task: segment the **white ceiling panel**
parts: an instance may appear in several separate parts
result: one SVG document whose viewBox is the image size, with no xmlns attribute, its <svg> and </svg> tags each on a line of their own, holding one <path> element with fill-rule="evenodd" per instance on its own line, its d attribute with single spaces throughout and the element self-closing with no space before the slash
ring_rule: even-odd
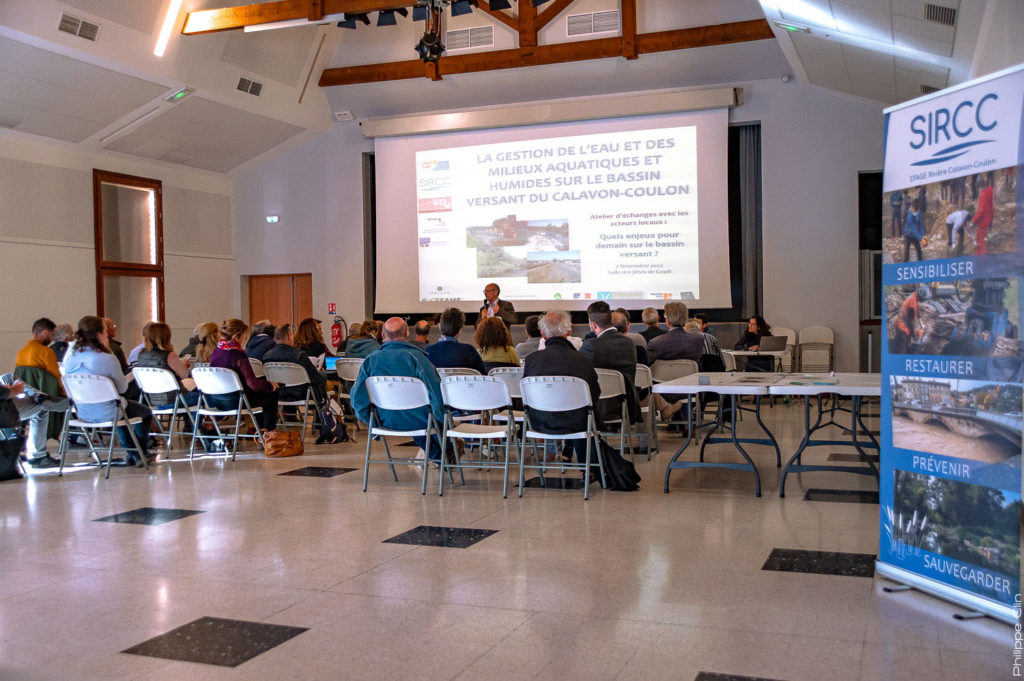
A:
<svg viewBox="0 0 1024 681">
<path fill-rule="evenodd" d="M 832 2 L 836 23 L 836 28 L 840 31 L 878 40 L 892 40 L 892 20 L 890 14 L 886 11 L 876 11 L 853 4 L 842 2 Z"/>
<path fill-rule="evenodd" d="M 227 37 L 221 56 L 222 61 L 237 67 L 246 74 L 253 74 L 296 88 L 304 74 L 303 69 L 319 36 L 319 29 L 313 25 L 306 27 L 296 27 L 286 30 L 273 30 L 247 33 L 240 31 L 233 32 Z"/>
<path fill-rule="evenodd" d="M 106 20 L 111 21 L 145 34 L 154 34 L 157 22 L 162 18 L 160 12 L 165 0 L 60 0 L 65 4 Z"/>
<path fill-rule="evenodd" d="M 954 27 L 945 25 L 937 22 L 900 16 L 893 16 L 894 31 L 910 34 L 934 40 L 948 43 L 952 45 L 954 37 Z"/>
</svg>

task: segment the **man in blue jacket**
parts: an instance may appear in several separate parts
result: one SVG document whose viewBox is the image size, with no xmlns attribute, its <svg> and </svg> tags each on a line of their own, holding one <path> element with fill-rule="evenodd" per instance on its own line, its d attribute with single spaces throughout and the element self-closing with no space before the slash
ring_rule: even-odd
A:
<svg viewBox="0 0 1024 681">
<path fill-rule="evenodd" d="M 401 318 L 393 317 L 385 321 L 382 334 L 383 344 L 364 359 L 360 371 L 350 394 L 351 404 L 359 420 L 368 424 L 370 416 L 370 403 L 365 383 L 368 378 L 374 376 L 404 376 L 421 379 L 429 393 L 430 407 L 405 410 L 377 410 L 381 426 L 397 430 L 413 430 L 426 428 L 428 414 L 432 414 L 439 427 L 443 422 L 444 409 L 439 376 L 434 366 L 421 349 L 408 342 L 408 326 Z M 435 438 L 431 450 L 431 460 L 439 460 L 441 450 L 439 441 Z M 426 439 L 417 436 L 414 440 L 422 450 L 426 448 Z"/>
<path fill-rule="evenodd" d="M 429 359 L 435 367 L 444 368 L 472 368 L 484 375 L 488 373 L 478 352 L 472 345 L 459 342 L 457 338 L 460 331 L 465 323 L 465 315 L 460 309 L 453 307 L 447 309 L 442 313 L 439 324 L 440 331 L 442 335 L 438 342 L 427 347 L 425 351 Z"/>
<path fill-rule="evenodd" d="M 910 246 L 914 246 L 919 261 L 923 259 L 922 254 L 921 242 L 925 235 L 925 231 L 922 221 L 920 211 L 918 198 L 911 201 L 910 209 L 907 213 L 903 231 L 903 238 L 905 243 L 904 256 L 904 262 L 909 262 L 910 252 Z"/>
</svg>

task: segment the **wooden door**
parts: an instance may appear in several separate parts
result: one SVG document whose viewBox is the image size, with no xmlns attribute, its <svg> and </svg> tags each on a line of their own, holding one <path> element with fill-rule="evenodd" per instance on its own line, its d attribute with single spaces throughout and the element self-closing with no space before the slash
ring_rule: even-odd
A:
<svg viewBox="0 0 1024 681">
<path fill-rule="evenodd" d="M 254 275 L 249 277 L 249 324 L 261 319 L 270 319 L 275 325 L 290 323 L 294 326 L 303 319 L 312 316 L 312 287 L 311 274 Z"/>
</svg>

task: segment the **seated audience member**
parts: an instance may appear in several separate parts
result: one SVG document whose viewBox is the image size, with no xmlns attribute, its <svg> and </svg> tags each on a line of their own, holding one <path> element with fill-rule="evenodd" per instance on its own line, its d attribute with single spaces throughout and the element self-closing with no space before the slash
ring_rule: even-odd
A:
<svg viewBox="0 0 1024 681">
<path fill-rule="evenodd" d="M 15 361 L 16 368 L 34 368 L 42 370 L 46 375 L 39 378 L 50 382 L 47 376 L 53 381 L 50 385 L 37 385 L 32 381 L 27 382 L 32 387 L 47 394 L 56 395 L 64 394 L 60 382 L 60 370 L 55 352 L 49 346 L 54 337 L 56 326 L 50 319 L 43 317 L 34 322 L 31 330 L 32 336 L 23 348 L 18 351 Z"/>
<path fill-rule="evenodd" d="M 252 335 L 248 341 L 245 350 L 248 357 L 263 361 L 264 356 L 275 344 L 274 336 L 275 330 L 274 326 L 267 318 L 254 323 L 252 329 Z"/>
<path fill-rule="evenodd" d="M 130 384 L 119 362 L 110 349 L 107 332 L 109 320 L 93 316 L 85 316 L 79 322 L 73 347 L 68 353 L 64 362 L 65 375 L 92 374 L 104 376 L 112 380 L 118 393 L 125 394 Z M 133 400 L 126 400 L 124 410 L 128 418 L 141 418 L 140 422 L 132 427 L 142 452 L 136 452 L 124 426 L 117 428 L 118 439 L 127 452 L 125 462 L 129 465 L 143 465 L 143 457 L 152 460 L 147 448 L 152 417 L 150 408 Z M 79 419 L 90 422 L 100 422 L 113 420 L 118 412 L 114 401 L 106 403 L 77 405 L 76 409 Z"/>
<path fill-rule="evenodd" d="M 666 304 L 664 310 L 666 323 L 670 331 L 653 339 L 648 345 L 648 357 L 651 364 L 659 360 L 689 359 L 698 362 L 703 351 L 703 339 L 688 333 L 683 328 L 688 316 L 688 310 L 686 304 L 679 302 L 671 302 Z"/>
<path fill-rule="evenodd" d="M 640 333 L 648 343 L 656 337 L 665 334 L 666 330 L 660 327 L 659 322 L 659 313 L 654 307 L 648 307 L 643 310 L 641 320 L 648 327 Z"/>
<path fill-rule="evenodd" d="M 472 345 L 459 342 L 457 338 L 465 323 L 465 315 L 459 308 L 451 307 L 443 311 L 439 324 L 441 336 L 437 343 L 427 347 L 425 351 L 428 357 L 435 367 L 442 368 L 457 368 L 462 367 L 475 369 L 482 374 L 488 373 L 484 363 L 476 349 Z"/>
<path fill-rule="evenodd" d="M 538 324 L 540 317 L 539 315 L 529 315 L 525 321 L 525 328 L 527 335 L 527 340 L 516 345 L 515 349 L 517 354 L 521 360 L 539 348 L 539 344 L 541 340 L 541 336 Z"/>
<path fill-rule="evenodd" d="M 567 339 L 572 329 L 571 318 L 567 312 L 555 309 L 542 316 L 539 322 L 540 331 L 545 341 L 545 348 L 531 353 L 525 360 L 524 377 L 545 376 L 570 376 L 582 379 L 587 382 L 599 429 L 603 429 L 598 402 L 600 398 L 600 386 L 592 361 L 576 349 Z M 587 409 L 581 409 L 552 412 L 527 408 L 527 414 L 532 428 L 538 431 L 555 434 L 567 434 L 587 429 Z M 640 479 L 631 463 L 619 457 L 618 452 L 600 441 L 608 487 L 615 490 L 627 491 L 636 490 Z M 586 440 L 571 440 L 569 445 L 575 451 L 577 462 L 585 462 Z M 597 475 L 596 452 L 592 452 L 591 475 Z"/>
<path fill-rule="evenodd" d="M 236 319 L 228 319 L 221 326 L 219 331 L 220 339 L 210 358 L 210 366 L 230 369 L 239 375 L 245 395 L 251 407 L 261 407 L 260 426 L 263 431 L 272 431 L 276 429 L 277 409 L 278 398 L 275 385 L 265 379 L 256 377 L 248 358 L 242 346 L 249 328 L 243 321 Z M 237 407 L 240 396 L 236 393 L 222 395 L 206 395 L 207 402 L 218 409 L 231 410 Z"/>
<path fill-rule="evenodd" d="M 127 359 L 129 366 L 134 366 L 145 345 L 145 338 L 148 330 L 152 322 L 147 322 L 142 329 L 142 335 L 143 341 L 132 349 L 127 356 Z"/>
<path fill-rule="evenodd" d="M 409 341 L 414 345 L 422 349 L 426 347 L 429 343 L 429 335 L 431 327 L 431 323 L 426 320 L 420 320 L 413 326 L 415 337 L 416 339 Z"/>
<path fill-rule="evenodd" d="M 694 313 L 693 318 L 700 322 L 701 328 L 701 332 L 706 334 L 715 335 L 709 329 L 709 325 L 707 316 L 704 312 Z"/>
<path fill-rule="evenodd" d="M 198 403 L 199 393 L 192 391 L 188 391 L 181 387 L 180 382 L 189 376 L 189 365 L 175 353 L 171 340 L 172 333 L 170 327 L 166 324 L 158 322 L 150 322 L 145 328 L 144 346 L 134 366 L 139 367 L 151 367 L 169 370 L 175 375 L 179 383 L 179 390 L 175 392 L 147 394 L 150 404 L 157 408 L 173 405 L 177 393 L 181 393 L 187 405 L 194 406 Z"/>
<path fill-rule="evenodd" d="M 695 318 L 691 318 L 686 321 L 684 328 L 687 332 L 696 335 L 701 336 L 704 342 L 702 355 L 712 355 L 722 359 L 720 347 L 717 338 L 710 334 L 702 332 L 701 322 Z"/>
<path fill-rule="evenodd" d="M 476 329 L 474 337 L 474 343 L 478 350 L 485 367 L 488 371 L 492 368 L 509 366 L 517 368 L 520 364 L 520 360 L 512 344 L 511 336 L 507 327 L 500 317 L 488 317 L 481 320 Z"/>
<path fill-rule="evenodd" d="M 300 322 L 294 334 L 295 346 L 305 352 L 311 359 L 334 356 L 325 343 L 320 326 L 320 320 L 313 318 L 306 318 Z"/>
<path fill-rule="evenodd" d="M 741 338 L 734 347 L 738 350 L 757 350 L 759 346 L 761 337 L 771 335 L 771 329 L 763 317 L 759 316 L 754 316 L 749 319 L 748 326 Z"/>
<path fill-rule="evenodd" d="M 57 324 L 54 334 L 53 339 L 49 346 L 54 352 L 58 362 L 63 361 L 64 356 L 73 337 L 74 331 L 69 323 Z"/>
<path fill-rule="evenodd" d="M 326 402 L 326 377 L 318 370 L 314 366 L 305 352 L 295 347 L 294 335 L 290 324 L 284 324 L 276 328 L 274 335 L 275 345 L 264 356 L 264 363 L 275 362 L 287 362 L 301 366 L 305 371 L 312 387 L 317 407 L 322 407 Z M 304 399 L 306 395 L 306 386 L 280 386 L 278 390 L 278 402 L 297 401 Z"/>
<path fill-rule="evenodd" d="M 179 357 L 195 357 L 197 354 L 197 350 L 201 342 L 199 336 L 203 324 L 198 324 L 194 329 L 186 345 L 179 353 Z"/>
<path fill-rule="evenodd" d="M 368 424 L 370 416 L 370 404 L 368 392 L 365 384 L 367 379 L 374 376 L 403 376 L 417 378 L 423 382 L 429 394 L 430 406 L 416 409 L 400 410 L 378 410 L 380 426 L 397 430 L 413 430 L 425 428 L 428 416 L 431 412 L 439 428 L 443 423 L 444 408 L 438 373 L 427 357 L 424 351 L 408 342 L 408 326 L 401 318 L 391 317 L 383 326 L 383 343 L 379 350 L 366 357 L 350 394 L 351 403 L 358 419 Z M 431 460 L 440 460 L 441 446 L 436 436 L 431 444 Z M 414 440 L 422 451 L 426 448 L 426 437 L 415 437 Z"/>
<path fill-rule="evenodd" d="M 220 326 L 215 322 L 207 322 L 200 325 L 197 332 L 198 342 L 195 354 L 195 360 L 199 362 L 208 364 L 220 338 Z"/>
<path fill-rule="evenodd" d="M 357 326 L 356 330 L 352 332 L 346 347 L 346 358 L 364 358 L 380 347 L 380 344 L 374 336 L 373 333 L 374 326 L 372 321 L 368 320 Z"/>
<path fill-rule="evenodd" d="M 109 350 L 118 361 L 121 366 L 122 374 L 127 374 L 129 367 L 121 342 L 116 339 L 117 325 L 109 318 L 103 318 L 105 329 L 105 333 L 108 339 L 108 344 Z"/>
<path fill-rule="evenodd" d="M 628 331 L 630 325 L 628 315 L 620 310 L 616 310 L 611 313 L 611 318 L 612 324 L 620 334 L 634 344 L 636 359 L 638 363 L 644 364 L 648 363 L 647 343 L 640 334 L 630 333 Z"/>
<path fill-rule="evenodd" d="M 50 413 L 67 411 L 70 405 L 69 401 L 65 398 L 50 396 L 27 385 L 11 373 L 0 375 L 0 399 L 10 399 L 16 408 L 18 421 L 29 421 L 29 436 L 26 445 L 27 451 L 26 456 L 28 464 L 35 468 L 50 468 L 59 466 L 59 460 L 49 455 L 47 448 L 47 431 Z M 9 426 L 13 428 L 15 424 Z"/>
<path fill-rule="evenodd" d="M 595 333 L 595 337 L 584 340 L 579 352 L 592 361 L 594 368 L 611 369 L 619 372 L 624 378 L 627 406 L 631 421 L 638 422 L 642 419 L 639 402 L 635 390 L 635 381 L 637 362 L 636 352 L 639 348 L 613 324 L 613 318 L 621 315 L 609 312 L 609 305 L 604 301 L 595 301 L 587 309 L 590 328 Z M 605 414 L 613 418 L 618 418 L 621 402 L 617 402 L 613 405 L 609 405 Z"/>
</svg>

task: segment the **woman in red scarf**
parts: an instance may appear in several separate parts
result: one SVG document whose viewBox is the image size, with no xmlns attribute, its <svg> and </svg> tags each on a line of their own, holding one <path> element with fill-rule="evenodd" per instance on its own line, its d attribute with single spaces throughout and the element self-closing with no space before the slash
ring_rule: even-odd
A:
<svg viewBox="0 0 1024 681">
<path fill-rule="evenodd" d="M 278 406 L 277 386 L 265 379 L 256 377 L 243 346 L 249 328 L 243 321 L 236 319 L 228 319 L 220 326 L 220 339 L 210 358 L 210 366 L 230 369 L 239 374 L 249 405 L 254 408 L 261 407 L 260 426 L 263 431 L 275 431 Z M 234 409 L 237 405 L 239 397 L 237 393 L 207 397 L 207 401 L 218 409 Z"/>
</svg>

